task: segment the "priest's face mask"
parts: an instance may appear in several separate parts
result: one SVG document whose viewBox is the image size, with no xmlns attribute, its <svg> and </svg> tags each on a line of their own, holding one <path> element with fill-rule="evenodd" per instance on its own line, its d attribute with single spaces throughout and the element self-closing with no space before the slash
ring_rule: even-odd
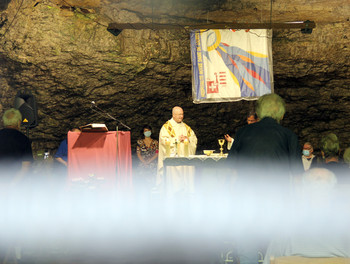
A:
<svg viewBox="0 0 350 264">
<path fill-rule="evenodd" d="M 184 114 L 182 109 L 180 108 L 178 108 L 174 110 L 173 114 L 173 118 L 177 123 L 181 123 L 184 117 Z"/>
</svg>

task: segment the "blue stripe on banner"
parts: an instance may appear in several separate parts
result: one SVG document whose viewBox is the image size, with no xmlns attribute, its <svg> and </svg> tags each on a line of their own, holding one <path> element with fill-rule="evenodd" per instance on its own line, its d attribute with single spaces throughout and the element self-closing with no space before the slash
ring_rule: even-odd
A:
<svg viewBox="0 0 350 264">
<path fill-rule="evenodd" d="M 195 96 L 196 100 L 206 99 L 206 90 L 205 77 L 204 70 L 203 57 L 202 50 L 201 35 L 199 30 L 195 30 L 190 33 L 192 59 L 193 75 L 193 91 L 195 92 Z"/>
<path fill-rule="evenodd" d="M 260 96 L 271 92 L 270 74 L 268 70 L 264 70 L 268 68 L 268 58 L 261 58 L 255 57 L 251 55 L 245 51 L 239 48 L 235 47 L 224 47 L 225 51 L 218 49 L 218 51 L 228 67 L 237 79 L 241 90 L 241 97 L 251 97 Z M 242 55 L 253 61 L 253 63 L 247 62 L 241 59 L 238 55 Z M 251 70 L 255 72 L 261 80 L 253 77 L 247 70 Z M 243 78 L 250 83 L 255 89 L 254 91 L 249 87 L 246 84 L 243 80 Z M 230 58 L 235 62 L 236 66 L 233 66 L 231 62 L 230 63 Z"/>
</svg>

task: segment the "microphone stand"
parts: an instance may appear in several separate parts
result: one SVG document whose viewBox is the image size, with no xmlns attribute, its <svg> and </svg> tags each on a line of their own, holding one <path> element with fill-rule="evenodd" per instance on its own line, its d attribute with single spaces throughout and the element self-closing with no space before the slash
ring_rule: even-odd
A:
<svg viewBox="0 0 350 264">
<path fill-rule="evenodd" d="M 124 127 L 129 130 L 130 130 L 132 129 L 128 126 L 124 124 L 124 123 L 112 116 L 108 113 L 100 108 L 94 103 L 91 104 L 91 109 L 95 112 L 105 117 L 107 116 L 109 118 L 117 122 L 116 129 L 117 132 L 118 130 L 118 123 L 122 125 Z M 99 111 L 95 110 L 98 109 Z M 95 108 L 97 109 L 94 109 Z"/>
<path fill-rule="evenodd" d="M 116 129 L 116 159 L 117 165 L 116 172 L 118 175 L 118 164 L 119 148 L 119 134 L 118 123 L 119 123 L 124 127 L 129 130 L 131 130 L 132 129 L 119 120 L 112 116 L 108 113 L 97 106 L 93 100 L 91 103 L 91 110 L 92 110 L 97 113 L 103 116 L 105 116 L 105 115 L 111 119 L 117 122 Z M 96 109 L 93 108 L 95 107 Z"/>
</svg>

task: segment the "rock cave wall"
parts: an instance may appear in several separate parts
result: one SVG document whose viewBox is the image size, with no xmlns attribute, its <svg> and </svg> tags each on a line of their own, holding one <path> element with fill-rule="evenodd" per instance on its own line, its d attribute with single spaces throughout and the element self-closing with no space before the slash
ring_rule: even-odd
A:
<svg viewBox="0 0 350 264">
<path fill-rule="evenodd" d="M 132 128 L 132 143 L 133 151 L 143 124 L 151 124 L 157 138 L 161 125 L 171 117 L 171 108 L 176 105 L 183 106 L 185 113 L 185 120 L 194 130 L 199 138 L 198 151 L 205 149 L 218 149 L 217 139 L 227 133 L 234 134 L 237 128 L 245 125 L 245 115 L 255 104 L 251 101 L 210 104 L 193 104 L 192 100 L 189 32 L 185 30 L 125 30 L 116 37 L 106 30 L 109 22 L 163 22 L 190 23 L 207 21 L 216 22 L 252 22 L 314 20 L 317 26 L 311 34 L 302 34 L 299 29 L 273 30 L 273 53 L 275 92 L 283 97 L 287 104 L 287 112 L 282 124 L 297 133 L 301 144 L 307 140 L 317 145 L 324 134 L 334 132 L 340 137 L 342 149 L 350 146 L 350 75 L 349 68 L 350 6 L 348 1 L 302 1 L 220 1 L 159 1 L 155 0 L 139 1 L 107 1 L 11 0 L 0 13 L 0 113 L 13 106 L 14 97 L 19 90 L 27 87 L 37 98 L 39 125 L 29 131 L 34 151 L 46 149 L 55 150 L 70 128 L 93 122 L 105 122 L 110 130 L 115 130 L 116 123 L 92 111 L 89 102 L 94 101 L 103 109 Z"/>
</svg>

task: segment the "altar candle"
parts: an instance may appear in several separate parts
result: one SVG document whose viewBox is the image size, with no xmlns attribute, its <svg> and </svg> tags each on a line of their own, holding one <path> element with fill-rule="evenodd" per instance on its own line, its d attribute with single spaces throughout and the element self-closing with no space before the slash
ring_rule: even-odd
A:
<svg viewBox="0 0 350 264">
<path fill-rule="evenodd" d="M 166 155 L 166 157 L 170 157 L 170 141 L 167 137 L 165 140 Z"/>
<path fill-rule="evenodd" d="M 185 139 L 184 140 L 184 156 L 187 157 L 189 156 L 189 142 L 187 138 Z"/>
</svg>

